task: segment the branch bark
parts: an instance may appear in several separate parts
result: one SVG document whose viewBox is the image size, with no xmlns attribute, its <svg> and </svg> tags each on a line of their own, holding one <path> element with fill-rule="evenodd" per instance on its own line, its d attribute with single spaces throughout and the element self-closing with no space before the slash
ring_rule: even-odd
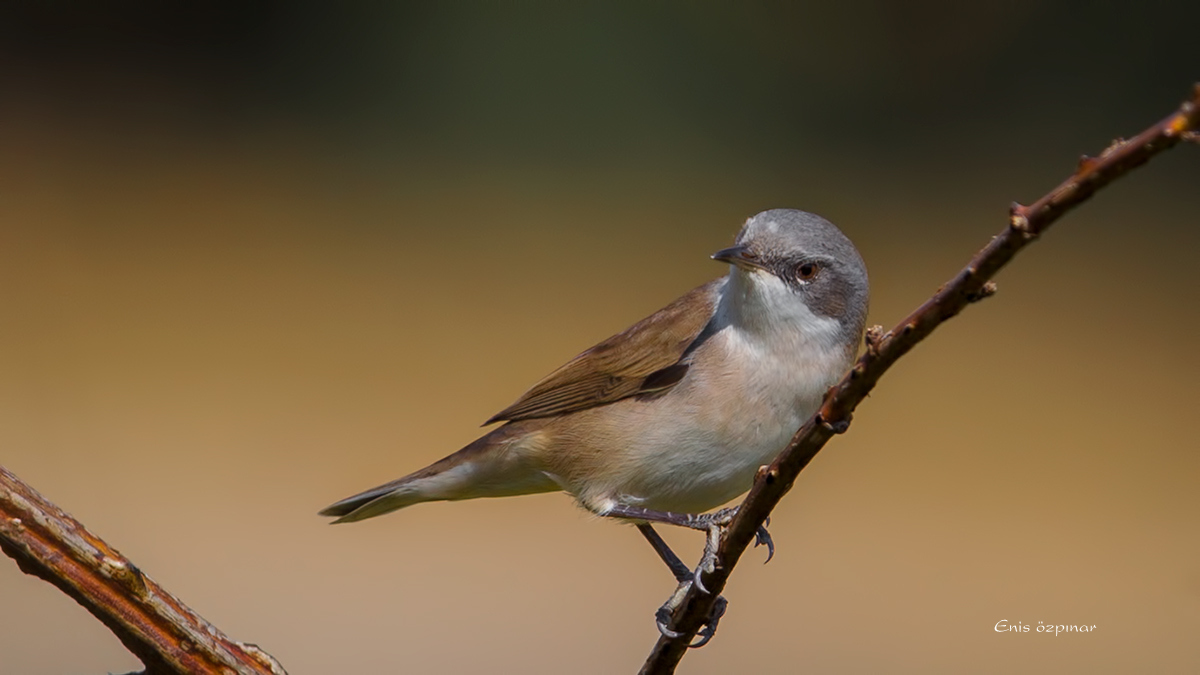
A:
<svg viewBox="0 0 1200 675">
<path fill-rule="evenodd" d="M 135 565 L 61 509 L 54 505 L 6 469 L 0 466 L 0 548 L 25 572 L 49 582 L 71 597 L 107 626 L 144 665 L 146 674 L 287 675 L 277 660 L 254 645 L 233 641 L 144 574 Z"/>
<path fill-rule="evenodd" d="M 801 427 L 771 466 L 763 467 L 718 548 L 716 570 L 702 579 L 710 593 L 702 593 L 693 585 L 672 617 L 671 626 L 679 638 L 660 637 L 640 670 L 643 675 L 673 673 L 709 613 L 735 565 L 761 525 L 809 462 L 834 435 L 846 432 L 856 406 L 868 395 L 883 374 L 899 359 L 940 325 L 970 304 L 993 294 L 997 288 L 991 278 L 1065 213 L 1090 198 L 1095 192 L 1181 141 L 1195 140 L 1200 123 L 1200 84 L 1196 84 L 1191 97 L 1176 112 L 1128 141 L 1118 139 L 1097 158 L 1082 157 L 1073 175 L 1030 206 L 1012 204 L 1009 226 L 973 257 L 966 267 L 940 288 L 938 292 L 886 334 L 877 325 L 866 332 L 866 350 L 850 371 L 827 393 L 820 410 Z"/>
</svg>

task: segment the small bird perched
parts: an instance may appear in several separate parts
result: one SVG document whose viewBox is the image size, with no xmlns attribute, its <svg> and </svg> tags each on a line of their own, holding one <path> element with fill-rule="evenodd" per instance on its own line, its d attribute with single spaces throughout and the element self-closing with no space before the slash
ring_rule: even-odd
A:
<svg viewBox="0 0 1200 675">
<path fill-rule="evenodd" d="M 539 382 L 485 424 L 505 422 L 457 452 L 404 477 L 333 504 L 320 512 L 340 523 L 370 518 L 421 502 L 566 491 L 591 513 L 634 521 L 682 585 L 700 582 L 700 571 L 710 571 L 722 528 L 732 520 L 733 509 L 697 516 L 748 491 L 759 467 L 772 461 L 807 418 L 817 410 L 827 389 L 850 367 L 862 339 L 868 303 L 868 280 L 865 266 L 853 243 L 834 225 L 815 214 L 776 208 L 747 219 L 733 246 L 714 253 L 712 259 L 731 264 L 728 275 L 698 287 L 652 315 L 582 353 Z M 703 559 L 694 573 L 687 568 L 650 526 L 653 521 L 710 531 Z M 698 646 L 710 640 L 725 604 L 717 604 Z M 659 629 L 671 636 L 665 621 L 673 607 L 670 600 L 658 612 Z M 759 543 L 771 544 L 765 529 L 759 530 Z"/>
</svg>

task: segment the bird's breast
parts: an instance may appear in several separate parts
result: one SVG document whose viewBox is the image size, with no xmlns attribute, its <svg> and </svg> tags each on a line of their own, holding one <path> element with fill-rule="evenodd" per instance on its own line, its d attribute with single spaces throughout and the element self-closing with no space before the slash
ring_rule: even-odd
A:
<svg viewBox="0 0 1200 675">
<path fill-rule="evenodd" d="M 570 448 L 563 448 L 568 463 L 580 462 L 568 488 L 593 509 L 614 501 L 668 511 L 701 512 L 727 502 L 749 489 L 758 467 L 771 461 L 819 404 L 824 393 L 845 368 L 844 350 L 829 349 L 819 342 L 765 341 L 726 327 L 706 341 L 694 355 L 687 376 L 676 386 L 656 398 L 624 400 L 585 412 L 586 421 L 576 429 L 587 429 L 587 433 L 571 434 Z"/>
<path fill-rule="evenodd" d="M 710 431 L 715 442 L 729 454 L 769 460 L 778 452 L 799 427 L 817 408 L 825 392 L 845 368 L 845 351 L 815 340 L 762 340 L 758 336 L 729 328 L 711 346 L 713 354 L 695 365 L 694 391 L 688 397 L 700 402 L 695 421 L 698 427 Z"/>
</svg>

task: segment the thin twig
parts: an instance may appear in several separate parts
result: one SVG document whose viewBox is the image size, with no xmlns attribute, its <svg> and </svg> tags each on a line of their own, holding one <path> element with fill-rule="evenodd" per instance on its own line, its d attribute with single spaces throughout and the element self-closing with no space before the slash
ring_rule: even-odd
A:
<svg viewBox="0 0 1200 675">
<path fill-rule="evenodd" d="M 144 665 L 146 674 L 287 675 L 278 661 L 254 645 L 233 641 L 148 577 L 127 559 L 10 472 L 0 466 L 0 547 L 24 572 L 44 579 L 71 597 L 107 626 Z"/>
<path fill-rule="evenodd" d="M 1088 199 L 1099 189 L 1182 140 L 1193 138 L 1200 123 L 1200 84 L 1196 84 L 1191 98 L 1176 112 L 1129 141 L 1117 140 L 1097 158 L 1082 157 L 1073 176 L 1030 206 L 1012 204 L 1009 226 L 973 257 L 969 264 L 927 301 L 885 335 L 877 326 L 867 333 L 867 349 L 852 369 L 828 392 L 819 411 L 802 426 L 772 465 L 762 468 L 719 547 L 715 571 L 702 579 L 710 594 L 691 587 L 672 617 L 671 627 L 680 637 L 660 637 L 641 669 L 642 675 L 672 674 L 727 581 L 732 570 L 761 525 L 798 476 L 831 437 L 848 429 L 852 413 L 890 366 L 939 326 L 969 305 L 996 292 L 991 278 L 1019 252 L 1066 212 Z"/>
</svg>

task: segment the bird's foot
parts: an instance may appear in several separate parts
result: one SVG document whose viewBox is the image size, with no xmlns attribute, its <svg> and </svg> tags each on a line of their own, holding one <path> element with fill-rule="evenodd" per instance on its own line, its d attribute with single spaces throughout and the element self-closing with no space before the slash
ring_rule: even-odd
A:
<svg viewBox="0 0 1200 675">
<path fill-rule="evenodd" d="M 662 635 L 672 639 L 680 637 L 682 634 L 671 629 L 669 625 L 674 612 L 682 602 L 694 581 L 686 580 L 680 583 L 671 597 L 655 613 L 657 627 Z M 698 640 L 688 645 L 689 648 L 698 648 L 707 644 L 715 634 L 719 622 L 727 608 L 727 600 L 722 596 L 718 596 L 715 600 L 702 628 L 697 634 Z"/>
<path fill-rule="evenodd" d="M 671 597 L 656 611 L 656 625 L 663 636 L 673 639 L 683 635 L 670 627 L 674 612 L 681 606 L 688 592 L 694 587 L 706 594 L 710 593 L 703 584 L 702 575 L 713 573 L 717 567 L 717 553 L 726 530 L 738 512 L 737 508 L 728 508 L 708 514 L 691 514 L 648 510 L 640 507 L 617 505 L 604 515 L 648 521 L 638 524 L 639 529 L 670 569 L 679 583 Z M 650 522 L 662 522 L 707 532 L 704 552 L 698 565 L 694 571 L 688 569 L 651 527 Z M 701 630 L 697 632 L 699 640 L 689 645 L 692 649 L 707 644 L 715 634 L 719 621 L 727 609 L 727 600 L 722 596 L 716 596 Z M 774 545 L 766 528 L 769 524 L 768 518 L 755 532 L 755 546 L 766 545 L 768 549 L 767 563 L 774 556 Z"/>
<path fill-rule="evenodd" d="M 731 507 L 710 514 L 696 515 L 693 528 L 707 530 L 708 535 L 703 553 L 693 575 L 693 579 L 697 588 L 704 593 L 709 593 L 702 581 L 702 575 L 714 572 L 717 566 L 717 552 L 726 530 L 737 512 L 737 507 Z M 766 545 L 769 553 L 764 564 L 772 559 L 775 551 L 773 541 L 767 529 L 770 522 L 769 517 L 755 532 L 755 546 Z"/>
</svg>

